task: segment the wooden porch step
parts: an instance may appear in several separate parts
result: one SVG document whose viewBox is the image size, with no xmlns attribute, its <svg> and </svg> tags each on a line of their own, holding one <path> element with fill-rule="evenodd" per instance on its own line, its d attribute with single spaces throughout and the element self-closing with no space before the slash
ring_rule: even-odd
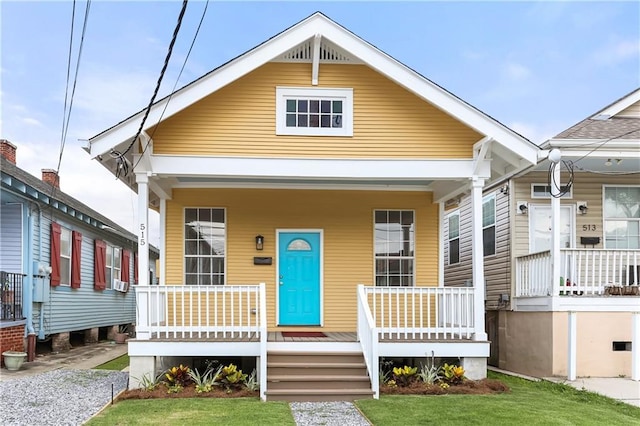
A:
<svg viewBox="0 0 640 426">
<path fill-rule="evenodd" d="M 289 390 L 278 389 L 276 390 L 267 390 L 266 395 L 268 401 L 302 401 L 306 402 L 337 401 L 352 401 L 360 399 L 370 399 L 374 396 L 372 390 L 357 389 L 353 390 L 345 389 L 316 389 L 312 390 L 298 389 Z"/>
<path fill-rule="evenodd" d="M 371 384 L 367 375 L 327 375 L 323 376 L 311 375 L 268 375 L 268 390 L 283 389 L 330 389 L 336 387 L 342 389 L 358 389 L 371 390 Z"/>
<path fill-rule="evenodd" d="M 362 353 L 352 352 L 333 352 L 329 353 L 309 352 L 268 352 L 267 357 L 267 390 L 266 395 L 268 400 L 301 401 L 351 401 L 356 399 L 371 398 L 373 393 Z"/>
</svg>

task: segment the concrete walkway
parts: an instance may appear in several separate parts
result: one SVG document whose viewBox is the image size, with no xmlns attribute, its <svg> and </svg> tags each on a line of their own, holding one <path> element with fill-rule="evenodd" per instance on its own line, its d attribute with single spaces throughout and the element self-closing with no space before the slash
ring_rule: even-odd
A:
<svg viewBox="0 0 640 426">
<path fill-rule="evenodd" d="M 629 378 L 578 378 L 574 381 L 569 381 L 563 378 L 555 377 L 544 378 L 553 382 L 566 384 L 580 390 L 584 390 L 612 398 L 635 406 L 640 407 L 640 381 L 634 381 Z"/>
<path fill-rule="evenodd" d="M 31 376 L 36 374 L 59 369 L 90 369 L 116 358 L 127 353 L 127 344 L 118 344 L 110 341 L 88 344 L 73 348 L 69 351 L 40 355 L 32 362 L 25 362 L 19 371 L 10 371 L 5 368 L 0 369 L 0 381 L 10 380 L 15 378 Z"/>
</svg>

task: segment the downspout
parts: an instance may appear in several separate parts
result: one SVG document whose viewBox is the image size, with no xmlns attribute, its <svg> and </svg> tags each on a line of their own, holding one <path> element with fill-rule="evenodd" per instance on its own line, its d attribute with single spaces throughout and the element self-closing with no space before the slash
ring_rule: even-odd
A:
<svg viewBox="0 0 640 426">
<path fill-rule="evenodd" d="M 27 208 L 25 213 L 27 221 L 27 236 L 29 243 L 24 245 L 27 252 L 27 274 L 26 278 L 23 282 L 23 300 L 24 312 L 26 319 L 27 347 L 27 361 L 30 362 L 35 359 L 35 330 L 33 324 L 33 282 L 34 278 L 33 263 L 33 250 L 29 249 L 32 245 L 34 233 L 33 230 L 33 215 L 31 206 L 27 203 Z"/>
</svg>

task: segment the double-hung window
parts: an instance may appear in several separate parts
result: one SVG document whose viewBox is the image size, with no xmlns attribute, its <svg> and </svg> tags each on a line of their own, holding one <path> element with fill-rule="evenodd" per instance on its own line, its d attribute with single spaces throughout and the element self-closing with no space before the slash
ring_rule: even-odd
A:
<svg viewBox="0 0 640 426">
<path fill-rule="evenodd" d="M 448 216 L 448 233 L 449 253 L 448 251 L 449 259 L 449 264 L 455 264 L 459 263 L 459 255 L 460 237 L 459 239 L 460 231 L 460 216 L 459 212 L 454 212 Z"/>
<path fill-rule="evenodd" d="M 185 208 L 184 239 L 185 284 L 190 285 L 225 285 L 225 262 L 226 240 L 225 210 L 221 208 Z"/>
<path fill-rule="evenodd" d="M 494 194 L 484 197 L 482 210 L 483 242 L 483 252 L 484 256 L 494 255 L 496 252 L 496 199 Z"/>
<path fill-rule="evenodd" d="M 50 282 L 51 286 L 69 286 L 72 288 L 80 288 L 81 284 L 81 266 L 82 244 L 82 234 L 77 231 L 72 231 L 63 227 L 59 223 L 51 222 L 50 247 L 50 258 L 52 271 L 50 277 Z"/>
<path fill-rule="evenodd" d="M 276 135 L 334 136 L 353 136 L 353 89 L 321 88 L 306 88 L 276 87 Z"/>
<path fill-rule="evenodd" d="M 415 227 L 414 212 L 406 210 L 376 210 L 374 214 L 374 240 L 375 280 L 376 286 L 413 286 L 415 281 Z"/>
<path fill-rule="evenodd" d="M 107 244 L 106 251 L 106 289 L 113 289 L 113 284 L 115 279 L 121 279 L 121 249 L 117 247 Z"/>
<path fill-rule="evenodd" d="M 640 249 L 640 186 L 604 186 L 604 206 L 605 248 L 610 249 Z"/>
</svg>

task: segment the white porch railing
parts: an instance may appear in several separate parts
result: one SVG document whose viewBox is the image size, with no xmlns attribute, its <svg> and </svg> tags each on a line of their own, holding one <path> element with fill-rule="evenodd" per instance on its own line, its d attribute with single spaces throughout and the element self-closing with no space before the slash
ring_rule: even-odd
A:
<svg viewBox="0 0 640 426">
<path fill-rule="evenodd" d="M 522 256 L 516 258 L 516 297 L 528 297 L 557 295 L 603 295 L 607 286 L 627 286 L 640 284 L 640 250 L 573 249 L 561 249 L 560 269 L 561 282 L 555 287 L 551 281 L 551 255 L 549 251 Z"/>
<path fill-rule="evenodd" d="M 375 326 L 375 322 L 368 305 L 367 297 L 364 285 L 358 285 L 357 319 L 357 330 L 358 340 L 361 344 L 366 365 L 375 399 L 379 399 L 379 367 L 378 344 L 378 330 Z"/>
</svg>

